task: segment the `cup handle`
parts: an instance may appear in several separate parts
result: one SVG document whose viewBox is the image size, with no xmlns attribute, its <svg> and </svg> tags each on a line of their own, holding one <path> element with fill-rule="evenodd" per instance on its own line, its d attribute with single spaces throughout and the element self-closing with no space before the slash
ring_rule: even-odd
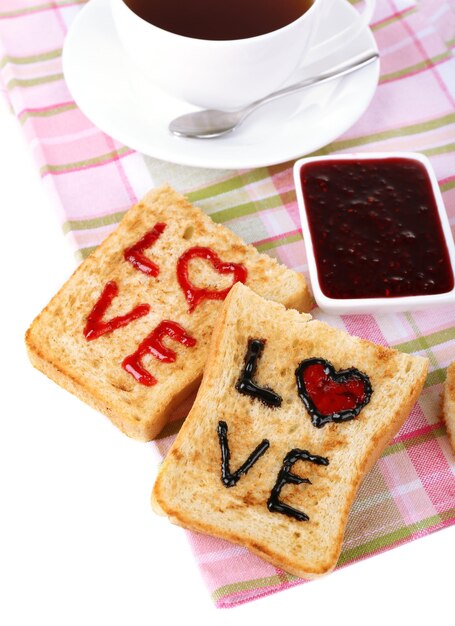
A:
<svg viewBox="0 0 455 626">
<path fill-rule="evenodd" d="M 365 8 L 354 21 L 346 28 L 340 32 L 317 44 L 310 47 L 311 55 L 311 63 L 319 61 L 328 56 L 345 45 L 346 39 L 351 40 L 359 34 L 371 21 L 376 5 L 376 0 L 364 0 Z M 328 9 L 333 1 L 328 3 Z"/>
</svg>

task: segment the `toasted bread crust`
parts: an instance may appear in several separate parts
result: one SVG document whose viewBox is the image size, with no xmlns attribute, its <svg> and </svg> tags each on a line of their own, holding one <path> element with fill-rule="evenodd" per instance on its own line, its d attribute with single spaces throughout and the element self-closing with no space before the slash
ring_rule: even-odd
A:
<svg viewBox="0 0 455 626">
<path fill-rule="evenodd" d="M 80 380 L 72 376 L 71 372 L 61 370 L 52 362 L 43 357 L 35 346 L 27 330 L 26 337 L 26 345 L 29 358 L 33 366 L 44 374 L 51 380 L 74 395 L 93 408 L 107 416 L 126 436 L 142 441 L 151 441 L 158 435 L 169 419 L 169 415 L 173 415 L 186 400 L 194 394 L 200 383 L 200 377 L 188 385 L 175 395 L 173 402 L 169 404 L 166 411 L 156 415 L 154 423 L 141 422 L 118 416 L 115 406 L 111 407 L 103 397 L 88 391 Z"/>
<path fill-rule="evenodd" d="M 194 405 L 160 470 L 153 489 L 152 500 L 155 510 L 168 516 L 172 522 L 199 532 L 211 534 L 244 546 L 274 565 L 303 578 L 314 578 L 330 572 L 338 561 L 350 508 L 364 476 L 378 458 L 388 441 L 398 432 L 418 397 L 426 377 L 428 363 L 426 359 L 407 355 L 349 336 L 322 323 L 271 303 L 264 306 L 260 298 L 241 285 L 235 285 L 226 300 L 214 330 L 203 379 Z M 329 424 L 320 430 L 313 427 L 293 388 L 292 378 L 299 359 L 317 354 L 335 362 L 339 358 L 338 368 L 354 365 L 369 373 L 374 389 L 371 403 L 365 407 L 356 419 L 342 424 Z M 323 469 L 308 464 L 296 465 L 295 472 L 311 478 L 312 484 L 300 489 L 287 486 L 282 495 L 288 503 L 309 514 L 310 522 L 301 522 L 267 510 L 266 503 L 285 453 L 296 446 L 329 458 L 330 464 Z M 284 398 L 282 407 L 274 410 L 237 394 L 232 384 L 242 365 L 245 342 L 260 333 L 267 343 L 257 373 Z M 265 436 L 270 442 L 270 449 L 233 488 L 225 488 L 220 479 L 220 450 L 215 431 L 218 419 L 225 419 L 228 424 L 234 468 L 244 461 L 248 454 Z M 233 370 L 235 374 L 226 382 L 222 373 Z M 288 367 L 280 360 L 289 358 Z"/>
<path fill-rule="evenodd" d="M 447 434 L 452 448 L 455 454 L 455 362 L 452 362 L 447 369 L 447 374 L 443 392 L 442 415 L 446 428 Z"/>
<path fill-rule="evenodd" d="M 201 303 L 193 313 L 188 313 L 188 305 L 176 277 L 176 261 L 184 251 L 195 246 L 211 247 L 225 261 L 244 264 L 248 271 L 247 283 L 265 296 L 302 310 L 311 308 L 312 300 L 304 278 L 244 243 L 226 227 L 216 224 L 206 215 L 168 187 L 163 187 L 151 192 L 126 214 L 116 230 L 86 259 L 32 323 L 26 334 L 27 351 L 34 366 L 60 385 L 106 415 L 127 435 L 142 440 L 154 439 L 176 409 L 199 385 L 214 323 L 222 301 L 208 300 Z M 198 343 L 189 349 L 171 340 L 170 344 L 177 355 L 175 363 L 162 363 L 146 355 L 145 364 L 159 381 L 154 387 L 145 387 L 136 382 L 121 366 L 123 359 L 134 352 L 142 340 L 164 319 L 176 320 Z M 106 319 L 124 314 L 140 304 L 150 304 L 150 313 L 109 334 L 89 342 L 82 336 L 87 317 L 108 281 L 115 281 L 119 291 L 105 315 Z M 144 253 L 160 267 L 158 277 L 147 276 L 123 258 L 125 249 L 135 243 L 158 222 L 167 223 L 163 235 Z M 220 289 L 225 288 L 233 278 L 217 275 L 208 264 L 196 260 L 194 264 L 196 279 Z"/>
</svg>

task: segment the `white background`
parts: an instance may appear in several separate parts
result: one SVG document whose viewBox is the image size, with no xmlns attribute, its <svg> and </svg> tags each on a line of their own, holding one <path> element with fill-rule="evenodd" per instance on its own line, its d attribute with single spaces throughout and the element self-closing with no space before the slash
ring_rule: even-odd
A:
<svg viewBox="0 0 455 626">
<path fill-rule="evenodd" d="M 28 325 L 72 271 L 76 262 L 61 232 L 54 209 L 46 194 L 18 123 L 0 101 L 1 317 L 0 329 L 1 405 L 0 462 L 0 625 L 5 626 L 73 626 L 138 626 L 195 621 L 199 626 L 228 623 L 283 624 L 359 625 L 384 624 L 453 624 L 455 526 L 351 566 L 322 579 L 231 609 L 215 609 L 198 571 L 183 531 L 151 512 L 149 496 L 158 464 L 150 445 L 132 441 L 120 433 L 110 422 L 33 369 L 27 359 L 22 338 Z"/>
</svg>

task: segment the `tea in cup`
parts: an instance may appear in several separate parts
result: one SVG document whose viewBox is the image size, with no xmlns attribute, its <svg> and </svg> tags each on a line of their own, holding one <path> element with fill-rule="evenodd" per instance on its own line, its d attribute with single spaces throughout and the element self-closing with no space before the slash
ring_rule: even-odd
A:
<svg viewBox="0 0 455 626">
<path fill-rule="evenodd" d="M 127 54 L 141 74 L 168 93 L 188 102 L 206 108 L 234 109 L 258 100 L 281 87 L 305 61 L 311 51 L 311 62 L 330 55 L 345 45 L 369 23 L 374 9 L 375 0 L 366 0 L 364 12 L 355 18 L 350 25 L 328 39 L 322 40 L 318 35 L 320 20 L 330 20 L 334 0 L 231 0 L 223 2 L 214 0 L 111 0 L 114 19 L 119 37 Z"/>
</svg>

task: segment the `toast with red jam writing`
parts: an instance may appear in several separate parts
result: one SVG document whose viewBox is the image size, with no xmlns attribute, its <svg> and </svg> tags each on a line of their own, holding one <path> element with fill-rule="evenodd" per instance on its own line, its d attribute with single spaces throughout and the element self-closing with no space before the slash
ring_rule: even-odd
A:
<svg viewBox="0 0 455 626">
<path fill-rule="evenodd" d="M 448 366 L 446 379 L 444 384 L 443 399 L 443 418 L 450 443 L 455 454 L 455 361 Z"/>
<path fill-rule="evenodd" d="M 350 508 L 361 481 L 388 442 L 399 430 L 420 394 L 427 373 L 428 359 L 404 354 L 349 335 L 309 316 L 265 300 L 245 286 L 238 283 L 231 289 L 216 323 L 202 382 L 192 409 L 160 469 L 153 491 L 152 500 L 155 510 L 168 516 L 176 524 L 240 544 L 285 571 L 304 578 L 313 578 L 330 572 L 337 564 Z"/>
<path fill-rule="evenodd" d="M 310 310 L 311 298 L 304 278 L 243 241 L 226 227 L 216 224 L 206 215 L 167 186 L 149 193 L 141 202 L 129 210 L 117 228 L 82 264 L 32 324 L 25 337 L 31 362 L 50 378 L 108 416 L 123 432 L 137 439 L 149 440 L 157 435 L 173 412 L 199 385 L 214 324 L 224 300 L 235 281 L 245 283 L 263 296 L 299 310 Z"/>
</svg>

